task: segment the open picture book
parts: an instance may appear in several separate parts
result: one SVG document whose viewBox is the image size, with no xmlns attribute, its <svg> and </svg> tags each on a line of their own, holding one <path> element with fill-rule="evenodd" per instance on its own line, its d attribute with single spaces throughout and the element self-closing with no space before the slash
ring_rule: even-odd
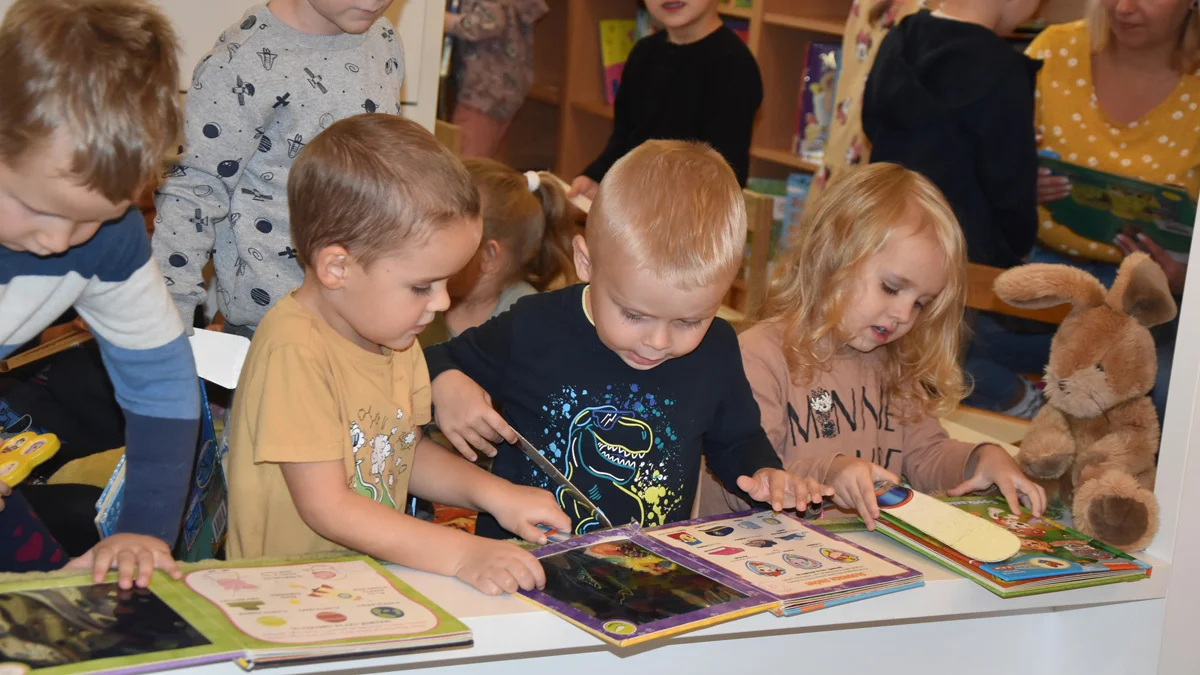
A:
<svg viewBox="0 0 1200 675">
<path fill-rule="evenodd" d="M 177 581 L 157 570 L 148 589 L 120 590 L 113 579 L 95 585 L 87 575 L 19 580 L 0 584 L 0 662 L 14 671 L 53 675 L 148 672 L 214 662 L 235 661 L 245 669 L 391 654 L 472 645 L 470 629 L 367 557 L 352 556 L 282 564 L 214 564 L 185 566 L 185 577 Z"/>
<path fill-rule="evenodd" d="M 1003 496 L 965 496 L 941 498 L 942 502 L 1004 528 L 1019 539 L 1019 550 L 1007 559 L 995 562 L 983 562 L 964 555 L 916 527 L 889 514 L 886 507 L 881 508 L 881 517 L 876 523 L 878 531 L 962 575 L 1001 597 L 1016 597 L 1147 578 L 1152 571 L 1149 564 L 1048 518 L 1035 518 L 1024 508 L 1020 514 L 1012 514 Z"/>
<path fill-rule="evenodd" d="M 923 585 L 922 574 L 787 514 L 768 511 L 749 511 L 693 520 L 650 529 L 630 525 L 608 529 L 549 544 L 534 551 L 546 570 L 546 588 L 519 594 L 611 644 L 627 646 L 763 611 L 790 615 Z"/>
</svg>

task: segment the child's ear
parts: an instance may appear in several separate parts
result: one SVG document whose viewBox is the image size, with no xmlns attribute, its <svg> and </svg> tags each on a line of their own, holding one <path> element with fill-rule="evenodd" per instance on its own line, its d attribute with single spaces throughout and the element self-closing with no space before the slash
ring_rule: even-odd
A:
<svg viewBox="0 0 1200 675">
<path fill-rule="evenodd" d="M 577 278 L 582 282 L 589 282 L 591 269 L 590 256 L 586 241 L 583 235 L 576 235 L 573 239 L 573 259 Z"/>
<path fill-rule="evenodd" d="M 314 257 L 311 267 L 321 285 L 330 290 L 338 290 L 344 287 L 352 260 L 347 250 L 337 244 L 319 249 Z"/>
<path fill-rule="evenodd" d="M 480 247 L 479 252 L 481 259 L 481 266 L 484 273 L 489 274 L 494 272 L 501 267 L 502 263 L 503 246 L 497 240 L 491 239 L 484 239 Z"/>
</svg>

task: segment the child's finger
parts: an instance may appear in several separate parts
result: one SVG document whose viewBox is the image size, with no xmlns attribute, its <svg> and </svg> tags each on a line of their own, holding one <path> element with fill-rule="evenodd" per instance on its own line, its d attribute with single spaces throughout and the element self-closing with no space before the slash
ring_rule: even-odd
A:
<svg viewBox="0 0 1200 675">
<path fill-rule="evenodd" d="M 118 586 L 122 589 L 128 589 L 132 588 L 134 580 L 134 573 L 137 567 L 137 556 L 131 550 L 120 550 L 116 556 L 116 560 L 118 575 Z"/>
<path fill-rule="evenodd" d="M 180 579 L 183 575 L 177 563 L 174 559 L 169 550 L 164 553 L 155 553 L 155 562 L 157 567 L 165 572 L 174 579 Z"/>
<path fill-rule="evenodd" d="M 498 440 L 501 438 L 512 444 L 516 444 L 519 440 L 515 431 L 501 415 L 493 409 L 490 409 L 484 418 L 490 427 L 497 435 L 493 440 Z"/>
<path fill-rule="evenodd" d="M 871 516 L 872 519 L 877 519 L 879 511 L 878 506 L 878 501 L 875 493 L 874 484 L 869 475 L 867 476 L 859 476 L 857 483 L 859 492 L 862 500 Z"/>
<path fill-rule="evenodd" d="M 778 512 L 787 507 L 786 502 L 786 495 L 788 484 L 788 479 L 787 474 L 779 475 L 783 472 L 772 472 L 766 478 L 770 494 L 770 503 L 774 511 Z"/>
<path fill-rule="evenodd" d="M 508 566 L 509 571 L 517 582 L 520 589 L 528 591 L 536 589 L 538 583 L 532 567 L 525 558 L 533 559 L 533 556 L 521 551 L 524 555 L 520 558 L 514 560 L 512 564 Z"/>
<path fill-rule="evenodd" d="M 500 568 L 493 571 L 490 576 L 497 586 L 505 592 L 511 594 L 515 593 L 518 589 L 519 585 L 517 581 L 509 570 L 505 568 Z"/>
<path fill-rule="evenodd" d="M 11 495 L 11 487 L 6 483 L 0 480 L 0 497 L 6 497 Z"/>
<path fill-rule="evenodd" d="M 155 566 L 155 557 L 153 552 L 148 549 L 141 549 L 136 553 L 137 563 L 137 570 L 136 585 L 140 588 L 145 588 L 149 586 Z"/>
<path fill-rule="evenodd" d="M 470 584 L 478 590 L 486 595 L 493 596 L 497 596 L 503 594 L 503 590 L 494 582 L 489 578 L 483 577 Z"/>
<path fill-rule="evenodd" d="M 494 446 L 486 440 L 474 429 L 468 428 L 463 432 L 463 436 L 469 444 L 479 451 L 489 456 L 494 456 L 496 452 Z"/>
<path fill-rule="evenodd" d="M 1008 481 L 1001 481 L 1001 484 L 998 486 L 1007 503 L 1009 510 L 1014 514 L 1021 514 L 1021 509 L 1017 489 L 1013 484 Z"/>
<path fill-rule="evenodd" d="M 446 437 L 460 454 L 469 461 L 473 462 L 477 461 L 478 457 L 467 441 L 460 434 L 454 433 L 445 433 Z"/>
<path fill-rule="evenodd" d="M 106 548 L 93 553 L 92 567 L 94 584 L 103 582 L 109 571 L 112 569 L 114 561 L 114 555 Z"/>
</svg>

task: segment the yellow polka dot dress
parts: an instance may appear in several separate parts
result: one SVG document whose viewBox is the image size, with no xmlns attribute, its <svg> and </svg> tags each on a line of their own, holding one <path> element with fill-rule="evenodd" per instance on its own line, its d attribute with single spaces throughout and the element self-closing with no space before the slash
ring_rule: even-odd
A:
<svg viewBox="0 0 1200 675">
<path fill-rule="evenodd" d="M 1184 74 L 1175 90 L 1161 103 L 1142 118 L 1129 124 L 1119 125 L 1110 122 L 1098 105 L 1092 81 L 1090 40 L 1084 23 L 1080 21 L 1049 27 L 1029 45 L 1027 55 L 1045 61 L 1038 77 L 1036 95 L 1036 125 L 1043 138 L 1043 147 L 1057 153 L 1065 161 L 1156 183 L 1181 185 L 1194 197 L 1200 190 L 1200 71 Z M 1121 252 L 1109 242 L 1091 241 L 1052 221 L 1043 207 L 1039 212 L 1039 241 L 1045 247 L 1059 253 L 1117 264 L 1122 258 Z"/>
</svg>

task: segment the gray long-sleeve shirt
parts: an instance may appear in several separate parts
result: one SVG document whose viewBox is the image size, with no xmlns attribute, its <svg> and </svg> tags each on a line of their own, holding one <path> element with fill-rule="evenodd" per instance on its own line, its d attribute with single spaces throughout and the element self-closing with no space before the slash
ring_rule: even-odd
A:
<svg viewBox="0 0 1200 675">
<path fill-rule="evenodd" d="M 253 330 L 271 305 L 302 282 L 303 274 L 291 243 L 286 194 L 290 166 L 306 142 L 335 121 L 362 112 L 400 113 L 399 93 L 404 71 L 403 46 L 389 22 L 381 17 L 365 34 L 316 35 L 299 32 L 280 21 L 263 5 L 256 5 L 220 36 L 212 51 L 196 66 L 185 110 L 185 148 L 180 162 L 169 170 L 156 196 L 157 215 L 152 249 L 186 325 L 191 326 L 194 309 L 207 297 L 200 271 L 212 256 L 216 277 L 218 307 L 227 323 Z"/>
</svg>

